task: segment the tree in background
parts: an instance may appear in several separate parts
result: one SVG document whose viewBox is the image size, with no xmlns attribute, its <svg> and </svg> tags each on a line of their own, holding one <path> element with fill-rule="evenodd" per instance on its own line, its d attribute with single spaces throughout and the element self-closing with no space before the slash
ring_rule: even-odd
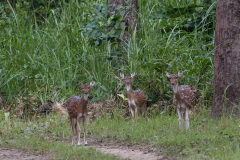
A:
<svg viewBox="0 0 240 160">
<path fill-rule="evenodd" d="M 116 7 L 117 8 L 120 8 L 118 7 L 122 6 L 126 7 L 126 11 L 125 14 L 126 14 L 125 18 L 125 22 L 121 22 L 123 23 L 121 24 L 125 29 L 124 35 L 123 36 L 123 40 L 126 40 L 130 38 L 133 31 L 137 26 L 138 18 L 138 10 L 139 12 L 138 0 L 128 0 L 130 1 L 122 0 L 109 0 L 108 4 L 115 4 L 115 6 L 113 7 L 109 7 L 108 10 L 109 13 L 114 11 Z"/>
<path fill-rule="evenodd" d="M 215 46 L 214 65 L 214 82 L 213 86 L 214 90 L 213 97 L 213 105 L 211 111 L 211 115 L 214 117 L 219 117 L 226 113 L 229 114 L 234 113 L 237 117 L 239 113 L 238 106 L 239 106 L 240 92 L 240 11 L 239 13 L 240 7 L 240 2 L 237 0 L 218 0 L 217 3 L 216 15 L 215 36 L 215 41 L 214 48 Z"/>
</svg>

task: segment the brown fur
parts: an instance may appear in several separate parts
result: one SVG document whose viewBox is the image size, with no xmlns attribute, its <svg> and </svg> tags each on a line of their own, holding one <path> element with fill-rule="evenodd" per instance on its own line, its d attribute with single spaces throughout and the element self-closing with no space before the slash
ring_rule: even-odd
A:
<svg viewBox="0 0 240 160">
<path fill-rule="evenodd" d="M 121 78 L 124 79 L 125 85 L 129 85 L 129 90 L 127 90 L 127 94 L 128 102 L 131 112 L 132 117 L 134 117 L 133 110 L 135 110 L 135 117 L 137 117 L 138 111 L 140 108 L 140 112 L 141 112 L 145 115 L 147 111 L 146 104 L 146 97 L 143 91 L 141 90 L 139 90 L 133 91 L 131 85 L 131 79 L 134 78 L 135 74 L 135 72 L 134 72 L 130 75 L 132 76 L 124 76 L 124 74 L 120 73 Z M 135 105 L 130 102 L 134 101 L 136 105 Z"/>
<path fill-rule="evenodd" d="M 186 104 L 186 106 L 190 109 L 194 106 L 195 98 L 196 100 L 196 95 L 195 91 L 191 89 L 192 88 L 187 86 L 183 89 L 185 90 L 181 90 L 181 86 L 178 86 L 178 93 L 174 93 L 173 96 L 173 105 L 176 106 L 182 104 Z"/>
<path fill-rule="evenodd" d="M 194 90 L 190 87 L 182 85 L 183 86 L 178 86 L 178 78 L 183 75 L 183 71 L 182 70 L 177 73 L 179 74 L 171 74 L 167 72 L 166 73 L 167 77 L 170 78 L 170 82 L 173 87 L 173 104 L 177 109 L 179 120 L 179 126 L 182 127 L 182 120 L 186 121 L 185 122 L 186 128 L 187 130 L 189 127 L 189 117 L 188 119 L 189 109 L 190 109 L 194 106 L 195 98 L 196 100 L 196 95 L 195 90 Z"/>
<path fill-rule="evenodd" d="M 89 84 L 82 84 L 80 81 L 79 83 L 81 87 L 83 92 L 82 94 L 82 98 L 81 98 L 78 96 L 73 96 L 68 100 L 67 104 L 67 108 L 71 125 L 72 127 L 72 144 L 74 144 L 74 130 L 76 130 L 77 135 L 78 145 L 80 145 L 80 121 L 83 120 L 84 139 L 85 146 L 86 144 L 87 146 L 86 135 L 86 120 L 88 112 L 87 106 L 88 100 L 89 89 L 96 83 L 94 81 Z M 88 98 L 85 101 L 84 96 Z M 76 120 L 76 122 L 74 125 L 74 121 Z"/>
<path fill-rule="evenodd" d="M 82 116 L 85 112 L 86 116 L 88 112 L 87 111 L 87 105 L 88 101 L 84 100 L 84 98 L 79 99 L 75 99 L 73 95 L 68 101 L 67 106 L 68 106 L 67 108 L 70 119 L 73 118 L 77 118 L 77 115 L 80 113 L 82 113 Z M 84 94 L 84 92 L 82 95 L 83 98 Z"/>
</svg>

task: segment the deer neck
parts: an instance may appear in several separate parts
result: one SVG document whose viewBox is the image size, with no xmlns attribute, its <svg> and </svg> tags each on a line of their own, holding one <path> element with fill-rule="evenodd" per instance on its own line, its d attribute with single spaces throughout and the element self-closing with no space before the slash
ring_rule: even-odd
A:
<svg viewBox="0 0 240 160">
<path fill-rule="evenodd" d="M 173 86 L 173 90 L 174 94 L 178 93 L 178 84 L 177 84 Z"/>
<path fill-rule="evenodd" d="M 131 99 L 131 95 L 133 95 L 134 91 L 132 89 L 131 84 L 126 84 L 127 92 L 127 98 L 130 99 Z"/>
<path fill-rule="evenodd" d="M 84 94 L 83 92 L 81 100 L 82 105 L 83 104 L 87 104 L 88 100 L 88 94 Z"/>
</svg>

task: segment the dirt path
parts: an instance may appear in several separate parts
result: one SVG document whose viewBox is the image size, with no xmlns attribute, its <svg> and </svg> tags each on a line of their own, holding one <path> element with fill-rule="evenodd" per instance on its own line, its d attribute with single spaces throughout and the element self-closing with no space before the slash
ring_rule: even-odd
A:
<svg viewBox="0 0 240 160">
<path fill-rule="evenodd" d="M 171 158 L 161 155 L 161 151 L 157 150 L 150 145 L 142 143 L 143 144 L 135 144 L 127 145 L 127 142 L 120 141 L 109 139 L 100 140 L 92 137 L 88 137 L 88 143 L 89 143 L 88 147 L 91 147 L 105 154 L 112 154 L 120 157 L 124 159 L 137 160 L 171 160 Z M 39 160 L 41 159 L 46 160 L 52 158 L 53 155 L 44 153 L 40 154 L 35 154 L 33 150 L 33 152 L 22 149 L 6 148 L 0 146 L 0 160 Z M 71 145 L 69 140 L 69 142 L 65 141 Z"/>
<path fill-rule="evenodd" d="M 145 153 L 139 150 L 126 149 L 122 149 L 109 147 L 104 147 L 98 148 L 100 147 L 93 147 L 100 151 L 106 154 L 106 153 L 113 154 L 125 159 L 136 160 L 166 160 L 168 159 L 163 156 L 156 156 L 155 154 L 151 153 Z"/>
<path fill-rule="evenodd" d="M 166 157 L 162 156 L 156 156 L 155 154 L 151 153 L 145 153 L 139 150 L 127 149 L 121 148 L 123 147 L 117 148 L 112 147 L 114 146 L 109 147 L 103 146 L 90 146 L 94 148 L 95 148 L 103 153 L 108 154 L 113 154 L 125 159 L 136 160 L 168 160 Z M 44 154 L 42 155 L 36 155 L 32 154 L 29 152 L 22 149 L 4 148 L 0 148 L 0 159 L 3 160 L 46 160 L 51 158 L 51 156 L 49 155 Z"/>
<path fill-rule="evenodd" d="M 44 154 L 40 155 L 36 155 L 29 152 L 23 149 L 4 148 L 0 148 L 0 159 L 3 160 L 43 160 L 50 159 L 51 157 L 51 155 Z"/>
<path fill-rule="evenodd" d="M 89 148 L 90 147 L 91 147 L 95 148 L 103 153 L 107 154 L 107 153 L 115 155 L 125 159 L 136 160 L 169 160 L 171 159 L 163 155 L 159 155 L 159 151 L 158 153 L 153 151 L 154 150 L 156 150 L 149 145 L 140 144 L 132 145 L 126 145 L 126 143 L 122 142 L 113 141 L 109 139 L 105 139 L 105 140 L 100 142 L 96 140 L 92 137 L 88 137 Z"/>
<path fill-rule="evenodd" d="M 145 153 L 139 150 L 125 149 L 118 148 L 106 147 L 105 146 L 101 147 L 91 146 L 91 147 L 95 148 L 100 151 L 106 154 L 113 154 L 125 159 L 136 160 L 166 160 L 168 159 L 163 156 L 156 156 L 155 154 L 151 153 Z M 3 160 L 45 160 L 52 158 L 48 155 L 33 155 L 27 151 L 21 149 L 3 148 L 0 148 L 0 159 Z"/>
</svg>

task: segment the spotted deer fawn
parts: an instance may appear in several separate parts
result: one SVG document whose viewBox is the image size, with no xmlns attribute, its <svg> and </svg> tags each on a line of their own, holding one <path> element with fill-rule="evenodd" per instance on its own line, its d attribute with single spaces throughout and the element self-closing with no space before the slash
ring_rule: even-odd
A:
<svg viewBox="0 0 240 160">
<path fill-rule="evenodd" d="M 173 88 L 173 104 L 177 109 L 177 111 L 179 119 L 179 125 L 181 129 L 183 126 L 183 120 L 185 121 L 185 125 L 186 129 L 189 129 L 189 119 L 188 115 L 189 113 L 189 109 L 193 107 L 196 98 L 196 94 L 194 90 L 190 87 L 184 85 L 178 86 L 178 78 L 182 76 L 183 72 L 182 70 L 177 73 L 179 74 L 171 74 L 167 72 L 165 72 L 168 78 L 170 78 L 170 82 Z"/>
<path fill-rule="evenodd" d="M 91 84 L 82 84 L 80 81 L 79 83 L 81 87 L 83 92 L 82 94 L 82 98 L 81 98 L 78 96 L 73 96 L 68 100 L 67 105 L 67 110 L 70 118 L 70 122 L 72 127 L 72 146 L 74 143 L 74 130 L 76 131 L 77 135 L 78 146 L 80 146 L 81 145 L 80 140 L 80 121 L 83 120 L 84 141 L 85 146 L 87 146 L 86 135 L 86 120 L 88 112 L 87 106 L 88 100 L 88 96 L 90 87 L 93 87 L 95 83 L 95 81 L 93 81 L 89 83 Z M 76 124 L 75 122 L 76 120 Z"/>
<path fill-rule="evenodd" d="M 134 91 L 132 90 L 131 83 L 131 79 L 134 78 L 135 74 L 135 72 L 134 72 L 130 75 L 132 76 L 124 76 L 124 74 L 122 73 L 120 73 L 120 77 L 124 80 L 127 90 L 127 95 L 128 103 L 131 113 L 132 117 L 134 117 L 134 109 L 135 111 L 135 118 L 137 117 L 138 113 L 138 107 L 140 110 L 140 112 L 144 114 L 144 118 L 147 110 L 146 105 L 146 97 L 143 91 L 139 89 Z"/>
</svg>

